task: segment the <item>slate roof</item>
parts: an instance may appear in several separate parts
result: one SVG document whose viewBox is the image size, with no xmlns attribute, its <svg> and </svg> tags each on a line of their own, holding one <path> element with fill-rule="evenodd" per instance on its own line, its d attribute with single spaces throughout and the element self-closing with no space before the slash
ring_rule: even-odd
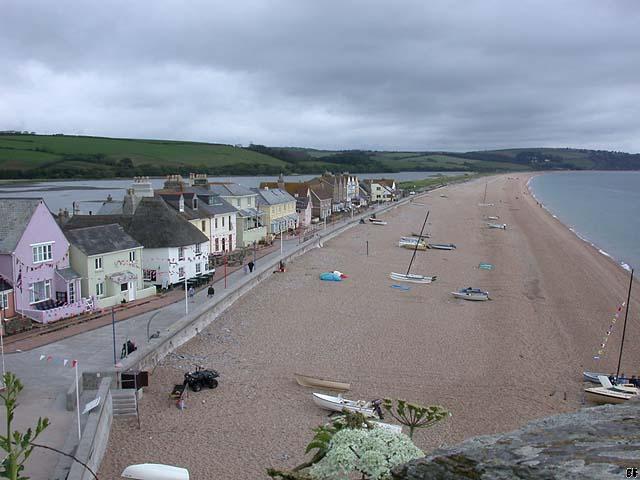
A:
<svg viewBox="0 0 640 480">
<path fill-rule="evenodd" d="M 0 198 L 0 253 L 12 253 L 15 249 L 36 209 L 43 200 L 40 198 Z"/>
<path fill-rule="evenodd" d="M 297 200 L 287 192 L 283 190 L 279 189 L 271 189 L 265 190 L 261 189 L 257 191 L 258 195 L 257 200 L 258 205 L 262 204 L 273 205 L 277 205 L 289 202 L 294 202 Z"/>
<path fill-rule="evenodd" d="M 232 213 L 236 213 L 237 209 L 221 197 L 217 195 L 202 195 L 198 194 L 198 209 L 191 208 L 193 195 L 185 195 L 184 212 L 179 212 L 179 199 L 180 193 L 174 193 L 159 193 L 163 200 L 184 217 L 190 220 L 195 220 L 207 217 L 212 218 L 217 215 Z M 209 198 L 212 198 L 212 205 L 208 203 Z"/>
<path fill-rule="evenodd" d="M 161 248 L 185 246 L 208 242 L 208 238 L 197 228 L 181 216 L 160 198 L 144 197 L 140 202 L 133 216 L 117 215 L 75 215 L 64 225 L 67 230 L 91 226 L 117 223 L 122 226 L 127 233 L 146 248 Z"/>
<path fill-rule="evenodd" d="M 65 234 L 70 243 L 76 247 L 88 256 L 95 255 L 141 247 L 142 245 L 127 234 L 121 225 L 117 224 L 111 224 L 109 225 L 101 225 L 92 227 L 88 227 L 65 231 Z"/>
<path fill-rule="evenodd" d="M 295 197 L 297 193 L 298 197 L 306 197 L 309 186 L 306 182 L 284 182 L 284 188 L 287 192 Z M 260 182 L 260 189 L 268 188 L 271 189 L 275 189 L 279 188 L 278 182 Z"/>
<path fill-rule="evenodd" d="M 115 215 L 123 213 L 123 209 L 124 201 L 111 201 L 105 201 L 100 208 L 97 213 L 99 215 Z"/>
<path fill-rule="evenodd" d="M 251 196 L 256 195 L 256 192 L 244 186 L 234 183 L 215 182 L 211 182 L 209 185 L 209 189 L 213 192 L 219 195 L 224 196 Z"/>
<path fill-rule="evenodd" d="M 58 273 L 64 280 L 68 281 L 73 280 L 79 278 L 81 278 L 81 275 L 76 272 L 70 267 L 66 267 L 68 268 L 60 269 L 56 269 L 56 273 Z"/>
<path fill-rule="evenodd" d="M 333 199 L 333 188 L 325 183 L 323 182 L 318 182 L 316 183 L 310 183 L 309 185 L 312 195 L 315 195 L 318 199 L 322 200 Z"/>
</svg>

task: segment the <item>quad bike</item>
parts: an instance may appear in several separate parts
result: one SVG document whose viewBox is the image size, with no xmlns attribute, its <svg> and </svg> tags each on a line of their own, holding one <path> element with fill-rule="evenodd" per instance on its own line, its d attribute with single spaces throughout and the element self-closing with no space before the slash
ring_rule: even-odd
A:
<svg viewBox="0 0 640 480">
<path fill-rule="evenodd" d="M 211 389 L 216 388 L 218 385 L 217 377 L 219 377 L 219 373 L 212 369 L 205 369 L 200 366 L 196 366 L 196 371 L 185 373 L 183 385 L 185 389 L 188 384 L 192 391 L 197 392 L 201 390 L 205 386 Z"/>
</svg>

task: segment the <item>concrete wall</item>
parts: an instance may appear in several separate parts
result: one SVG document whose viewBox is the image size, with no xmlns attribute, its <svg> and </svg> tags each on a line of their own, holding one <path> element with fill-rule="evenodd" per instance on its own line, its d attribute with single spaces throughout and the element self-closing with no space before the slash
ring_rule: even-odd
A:
<svg viewBox="0 0 640 480">
<path fill-rule="evenodd" d="M 88 465 L 94 472 L 98 471 L 103 457 L 107 447 L 113 415 L 110 388 L 111 378 L 107 377 L 101 379 L 97 393 L 101 400 L 100 405 L 88 414 L 87 420 L 83 430 L 81 439 L 76 449 L 75 454 L 76 458 Z M 91 480 L 95 477 L 81 465 L 75 461 L 72 465 L 66 480 Z"/>
</svg>

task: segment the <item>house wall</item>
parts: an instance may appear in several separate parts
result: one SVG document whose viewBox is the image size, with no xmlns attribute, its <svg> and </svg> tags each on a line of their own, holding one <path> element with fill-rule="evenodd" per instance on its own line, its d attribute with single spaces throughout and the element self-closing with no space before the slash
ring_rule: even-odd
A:
<svg viewBox="0 0 640 480">
<path fill-rule="evenodd" d="M 15 250 L 13 257 L 13 281 L 16 307 L 18 311 L 30 308 L 29 288 L 30 284 L 41 281 L 50 280 L 52 285 L 51 298 L 56 299 L 56 288 L 60 288 L 64 282 L 59 281 L 55 272 L 56 268 L 61 269 L 69 267 L 69 244 L 67 240 L 51 214 L 42 201 L 36 209 L 25 230 Z M 52 242 L 52 259 L 48 261 L 34 264 L 33 257 L 32 244 L 45 243 Z M 78 291 L 77 299 L 80 296 Z"/>
<path fill-rule="evenodd" d="M 200 273 L 204 273 L 208 272 L 209 242 L 205 242 L 200 245 L 200 254 L 196 253 L 195 245 L 192 245 L 184 247 L 184 259 L 179 259 L 179 248 L 175 247 L 152 249 L 150 248 L 144 249 L 143 262 L 143 269 L 156 270 L 156 280 L 148 282 L 161 286 L 164 278 L 166 278 L 169 286 L 184 281 L 184 276 L 180 276 L 180 268 L 183 267 L 187 280 L 197 275 L 196 264 L 200 264 Z"/>
<path fill-rule="evenodd" d="M 0 291 L 0 296 L 4 296 L 6 302 L 6 306 L 1 314 L 5 319 L 14 317 L 15 315 L 14 299 L 13 290 L 9 289 L 10 290 Z"/>
<path fill-rule="evenodd" d="M 254 242 L 258 243 L 266 238 L 267 230 L 265 226 L 253 227 L 253 222 L 245 218 L 237 217 L 237 246 L 244 247 L 252 246 Z M 249 226 L 245 225 L 250 222 Z"/>
<path fill-rule="evenodd" d="M 210 242 L 210 251 L 213 247 L 212 234 L 211 227 L 212 219 L 208 217 L 205 217 L 188 221 L 197 228 L 209 238 Z M 203 226 L 203 221 L 204 223 L 204 229 Z"/>
<path fill-rule="evenodd" d="M 237 220 L 235 212 L 234 212 L 217 215 L 212 219 L 210 236 L 211 238 L 211 245 L 210 252 L 216 254 L 220 254 L 224 252 L 232 251 L 236 249 L 237 241 Z M 223 238 L 224 239 L 225 249 L 222 248 Z"/>
<path fill-rule="evenodd" d="M 260 205 L 260 211 L 264 212 L 264 221 L 268 234 L 275 235 L 280 233 L 281 229 L 278 224 L 275 228 L 272 223 L 276 222 L 286 216 L 296 214 L 296 202 L 295 201 L 285 202 L 275 205 Z"/>
</svg>

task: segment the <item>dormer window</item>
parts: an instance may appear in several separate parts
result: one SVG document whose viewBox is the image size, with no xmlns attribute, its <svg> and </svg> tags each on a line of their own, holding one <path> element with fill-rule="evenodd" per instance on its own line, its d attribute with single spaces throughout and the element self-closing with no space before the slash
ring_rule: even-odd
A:
<svg viewBox="0 0 640 480">
<path fill-rule="evenodd" d="M 196 210 L 198 209 L 198 198 L 195 196 L 194 196 L 192 201 L 193 205 L 193 209 Z"/>
</svg>

